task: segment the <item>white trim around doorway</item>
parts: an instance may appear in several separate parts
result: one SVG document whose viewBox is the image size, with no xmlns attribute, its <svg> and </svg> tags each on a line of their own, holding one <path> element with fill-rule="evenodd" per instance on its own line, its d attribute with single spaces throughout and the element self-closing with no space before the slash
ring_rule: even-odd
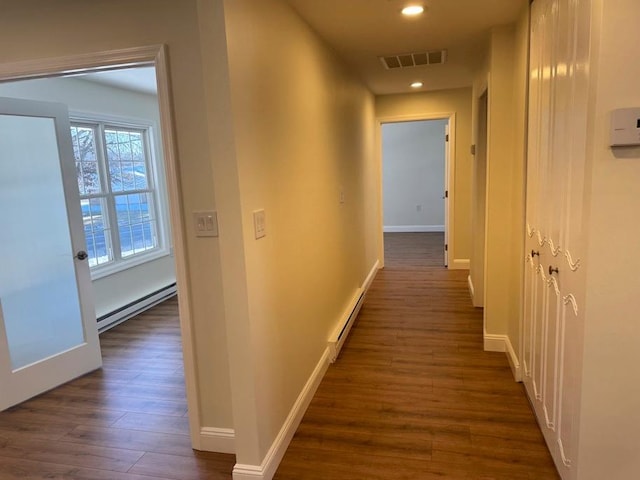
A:
<svg viewBox="0 0 640 480">
<path fill-rule="evenodd" d="M 167 189 L 169 201 L 172 236 L 176 267 L 176 280 L 180 296 L 179 311 L 184 361 L 186 391 L 189 415 L 190 434 L 193 448 L 201 450 L 201 425 L 199 400 L 197 395 L 194 340 L 191 325 L 191 310 L 186 260 L 185 233 L 181 227 L 183 223 L 181 193 L 178 177 L 178 166 L 177 151 L 173 131 L 173 120 L 171 116 L 171 97 L 167 58 L 167 49 L 165 45 L 151 45 L 131 48 L 9 63 L 0 63 L 0 81 L 7 81 L 60 76 L 123 68 L 130 68 L 144 66 L 154 66 L 156 71 L 162 140 Z"/>
<path fill-rule="evenodd" d="M 382 140 L 382 124 L 436 120 L 448 120 L 449 137 L 448 146 L 448 152 L 449 166 L 444 168 L 448 173 L 445 187 L 448 192 L 448 215 L 444 226 L 448 240 L 448 269 L 468 268 L 468 259 L 463 259 L 462 264 L 456 260 L 454 242 L 454 223 L 455 178 L 456 112 L 447 112 L 443 113 L 399 115 L 376 117 L 376 139 L 378 160 L 377 165 L 377 170 L 379 189 L 378 203 L 379 229 L 378 256 L 381 269 L 384 265 L 384 239 L 383 234 L 385 230 L 383 215 L 383 209 Z"/>
</svg>

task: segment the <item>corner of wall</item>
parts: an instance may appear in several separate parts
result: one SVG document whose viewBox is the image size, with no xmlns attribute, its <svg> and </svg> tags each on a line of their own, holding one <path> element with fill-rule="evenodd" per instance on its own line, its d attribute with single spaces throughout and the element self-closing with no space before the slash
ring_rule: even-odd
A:
<svg viewBox="0 0 640 480">
<path fill-rule="evenodd" d="M 295 402 L 279 432 L 260 465 L 235 464 L 233 471 L 233 480 L 268 480 L 272 479 L 308 407 L 329 366 L 331 353 L 328 345 Z"/>
<path fill-rule="evenodd" d="M 503 352 L 506 354 L 515 382 L 522 382 L 522 373 L 520 361 L 513 347 L 510 337 L 507 335 L 488 334 L 485 329 L 483 336 L 484 340 L 484 350 L 490 352 Z"/>
</svg>

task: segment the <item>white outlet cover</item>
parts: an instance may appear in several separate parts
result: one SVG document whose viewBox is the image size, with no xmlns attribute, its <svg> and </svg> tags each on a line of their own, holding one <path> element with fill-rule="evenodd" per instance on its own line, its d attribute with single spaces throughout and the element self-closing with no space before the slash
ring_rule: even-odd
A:
<svg viewBox="0 0 640 480">
<path fill-rule="evenodd" d="M 266 220 L 264 208 L 260 210 L 253 211 L 254 230 L 255 234 L 255 238 L 258 239 L 262 238 L 266 236 Z"/>
</svg>

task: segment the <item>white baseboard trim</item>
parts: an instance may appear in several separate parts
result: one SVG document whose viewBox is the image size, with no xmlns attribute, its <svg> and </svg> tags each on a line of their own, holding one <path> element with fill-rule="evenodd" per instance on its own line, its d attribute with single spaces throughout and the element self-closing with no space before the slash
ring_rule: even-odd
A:
<svg viewBox="0 0 640 480">
<path fill-rule="evenodd" d="M 501 335 L 487 334 L 485 331 L 484 336 L 484 350 L 492 352 L 506 352 L 506 335 Z"/>
<path fill-rule="evenodd" d="M 507 356 L 514 378 L 516 382 L 522 382 L 522 370 L 521 365 L 513 347 L 509 337 L 507 335 L 505 343 L 506 343 Z"/>
<path fill-rule="evenodd" d="M 468 285 L 469 291 L 472 301 L 474 300 L 475 294 L 473 282 L 471 277 L 469 274 L 468 279 Z"/>
<path fill-rule="evenodd" d="M 468 259 L 454 259 L 449 265 L 449 269 L 458 270 L 469 270 L 470 268 L 470 260 Z"/>
<path fill-rule="evenodd" d="M 365 294 L 366 294 L 372 283 L 377 273 L 380 268 L 380 261 L 376 260 L 374 264 L 362 285 L 362 289 L 363 289 Z"/>
<path fill-rule="evenodd" d="M 484 350 L 494 352 L 502 352 L 506 353 L 515 381 L 519 382 L 522 381 L 522 374 L 520 362 L 511 343 L 510 338 L 506 335 L 501 335 L 487 334 L 485 330 L 484 335 Z"/>
<path fill-rule="evenodd" d="M 441 232 L 445 231 L 445 225 L 401 225 L 397 226 L 383 226 L 383 232 L 388 233 L 422 233 Z"/>
<path fill-rule="evenodd" d="M 281 429 L 260 465 L 235 464 L 233 471 L 233 480 L 271 480 L 274 475 L 303 417 L 305 412 L 329 366 L 330 354 L 330 348 L 327 347 L 293 406 Z"/>
<path fill-rule="evenodd" d="M 202 427 L 200 431 L 200 449 L 204 451 L 231 454 L 235 454 L 235 433 L 233 429 Z"/>
</svg>

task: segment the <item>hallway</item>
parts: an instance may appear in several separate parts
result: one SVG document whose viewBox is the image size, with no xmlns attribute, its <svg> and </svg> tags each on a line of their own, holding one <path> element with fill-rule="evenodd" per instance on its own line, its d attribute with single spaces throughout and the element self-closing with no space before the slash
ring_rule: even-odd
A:
<svg viewBox="0 0 640 480">
<path fill-rule="evenodd" d="M 450 271 L 442 268 L 442 236 L 438 234 L 386 234 L 386 268 L 378 273 L 354 328 L 337 362 L 329 368 L 275 476 L 280 480 L 419 480 L 440 479 L 549 480 L 558 478 L 520 384 L 514 382 L 504 354 L 482 352 L 482 314 L 469 304 L 465 271 Z M 170 300 L 100 336 L 105 367 L 0 414 L 0 479 L 59 478 L 82 480 L 202 479 L 231 478 L 234 456 L 191 451 L 188 435 L 176 300 Z"/>
<path fill-rule="evenodd" d="M 546 480 L 558 477 L 521 385 L 514 382 L 505 354 L 483 352 L 481 311 L 472 308 L 467 289 L 467 271 L 450 271 L 442 267 L 442 234 L 385 234 L 385 269 L 379 272 L 370 289 L 366 301 L 337 362 L 329 368 L 276 474 L 276 479 L 335 480 L 457 479 Z"/>
</svg>

